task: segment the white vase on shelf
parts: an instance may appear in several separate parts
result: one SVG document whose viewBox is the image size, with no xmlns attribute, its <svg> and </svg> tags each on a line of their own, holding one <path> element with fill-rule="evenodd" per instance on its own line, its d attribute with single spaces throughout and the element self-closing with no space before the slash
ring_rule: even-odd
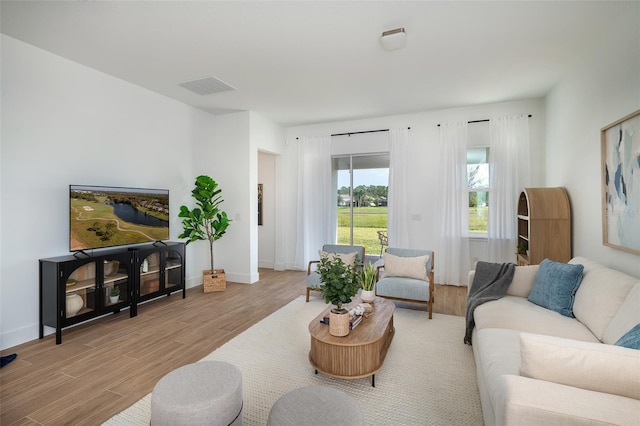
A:
<svg viewBox="0 0 640 426">
<path fill-rule="evenodd" d="M 75 316 L 82 308 L 84 304 L 83 298 L 76 293 L 72 292 L 66 294 L 66 316 L 67 318 Z"/>
<path fill-rule="evenodd" d="M 143 261 L 141 271 L 144 273 L 148 272 L 148 262 L 146 258 Z"/>
</svg>

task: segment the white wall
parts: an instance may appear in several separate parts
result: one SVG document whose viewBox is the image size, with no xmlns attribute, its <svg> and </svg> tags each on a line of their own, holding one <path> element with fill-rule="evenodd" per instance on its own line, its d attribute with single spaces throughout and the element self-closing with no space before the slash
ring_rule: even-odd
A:
<svg viewBox="0 0 640 426">
<path fill-rule="evenodd" d="M 198 140 L 194 146 L 194 176 L 204 174 L 211 176 L 218 184 L 224 201 L 221 208 L 226 212 L 232 221 L 223 237 L 214 243 L 214 267 L 224 269 L 228 281 L 247 283 L 254 282 L 250 268 L 250 232 L 249 225 L 252 219 L 249 212 L 251 208 L 248 193 L 250 175 L 249 164 L 250 147 L 249 112 L 239 112 L 211 118 L 214 120 L 208 139 Z M 209 257 L 207 242 L 200 241 L 193 244 L 198 246 L 198 251 L 191 254 L 196 258 L 197 264 L 208 265 Z"/>
<path fill-rule="evenodd" d="M 571 201 L 573 226 L 573 254 L 586 257 L 636 276 L 640 276 L 640 256 L 606 247 L 602 243 L 602 233 L 600 129 L 640 108 L 640 3 L 636 3 L 637 13 L 628 15 L 600 39 L 600 43 L 594 46 L 590 54 L 578 59 L 574 67 L 547 97 L 547 146 L 546 150 L 547 186 L 566 186 Z"/>
<path fill-rule="evenodd" d="M 363 120 L 359 120 L 295 127 L 286 130 L 287 146 L 283 156 L 286 191 L 285 209 L 287 217 L 284 221 L 289 228 L 282 234 L 285 240 L 286 256 L 283 262 L 288 269 L 293 267 L 295 241 L 296 211 L 295 196 L 297 189 L 297 137 L 402 127 L 410 127 L 409 135 L 410 139 L 409 169 L 410 181 L 415 182 L 413 189 L 415 196 L 411 198 L 405 218 L 409 223 L 410 246 L 417 248 L 434 248 L 437 240 L 437 223 L 438 219 L 436 203 L 440 156 L 438 124 L 461 120 L 467 121 L 514 115 L 529 114 L 533 116 L 530 120 L 531 146 L 532 184 L 538 186 L 544 184 L 544 160 L 545 114 L 544 102 L 541 98 L 520 101 L 441 110 Z M 472 257 L 483 258 L 485 242 L 472 245 Z M 438 280 L 438 258 L 436 252 L 436 283 Z M 379 152 L 379 146 L 369 149 Z"/>
<path fill-rule="evenodd" d="M 192 147 L 197 146 L 211 129 L 214 119 L 211 115 L 2 35 L 2 102 L 1 203 L 0 337 L 2 349 L 37 338 L 39 293 L 38 259 L 68 254 L 68 188 L 69 184 L 83 184 L 166 188 L 170 190 L 171 239 L 176 240 L 182 229 L 177 214 L 180 205 L 189 202 L 194 176 Z M 201 267 L 195 263 L 194 246 L 187 247 L 187 281 L 195 286 L 193 276 L 201 275 Z"/>
</svg>

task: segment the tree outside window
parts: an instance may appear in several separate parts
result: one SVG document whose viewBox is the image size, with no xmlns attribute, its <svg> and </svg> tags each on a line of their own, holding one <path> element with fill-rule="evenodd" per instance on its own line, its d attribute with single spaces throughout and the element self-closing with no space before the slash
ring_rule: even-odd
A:
<svg viewBox="0 0 640 426">
<path fill-rule="evenodd" d="M 488 230 L 489 192 L 489 165 L 488 163 L 489 147 L 480 147 L 478 148 L 467 148 L 467 182 L 469 198 L 469 232 L 471 236 L 483 236 L 487 234 Z"/>
</svg>

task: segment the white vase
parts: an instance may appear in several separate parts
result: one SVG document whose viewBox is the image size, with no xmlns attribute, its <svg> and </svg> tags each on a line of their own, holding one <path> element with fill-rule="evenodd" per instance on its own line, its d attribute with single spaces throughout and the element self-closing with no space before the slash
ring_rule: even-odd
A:
<svg viewBox="0 0 640 426">
<path fill-rule="evenodd" d="M 368 303 L 372 303 L 375 299 L 375 291 L 373 290 L 362 290 L 361 294 L 361 298 L 363 302 Z"/>
<path fill-rule="evenodd" d="M 67 318 L 75 316 L 78 312 L 83 307 L 84 303 L 83 299 L 76 293 L 66 293 L 66 316 Z"/>
<path fill-rule="evenodd" d="M 119 295 L 117 296 L 110 296 L 110 303 L 113 304 L 117 303 L 119 300 Z"/>
</svg>

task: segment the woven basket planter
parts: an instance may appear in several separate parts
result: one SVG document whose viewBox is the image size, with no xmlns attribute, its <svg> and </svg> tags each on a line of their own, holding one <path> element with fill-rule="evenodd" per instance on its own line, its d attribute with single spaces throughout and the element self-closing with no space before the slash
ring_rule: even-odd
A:
<svg viewBox="0 0 640 426">
<path fill-rule="evenodd" d="M 217 269 L 212 271 L 208 270 L 203 271 L 203 283 L 204 293 L 224 291 L 226 288 L 226 277 L 224 269 Z"/>
<path fill-rule="evenodd" d="M 348 335 L 350 331 L 350 317 L 349 313 L 345 309 L 345 313 L 334 313 L 333 310 L 330 312 L 329 327 L 329 333 L 334 336 L 339 337 L 343 337 Z"/>
</svg>

